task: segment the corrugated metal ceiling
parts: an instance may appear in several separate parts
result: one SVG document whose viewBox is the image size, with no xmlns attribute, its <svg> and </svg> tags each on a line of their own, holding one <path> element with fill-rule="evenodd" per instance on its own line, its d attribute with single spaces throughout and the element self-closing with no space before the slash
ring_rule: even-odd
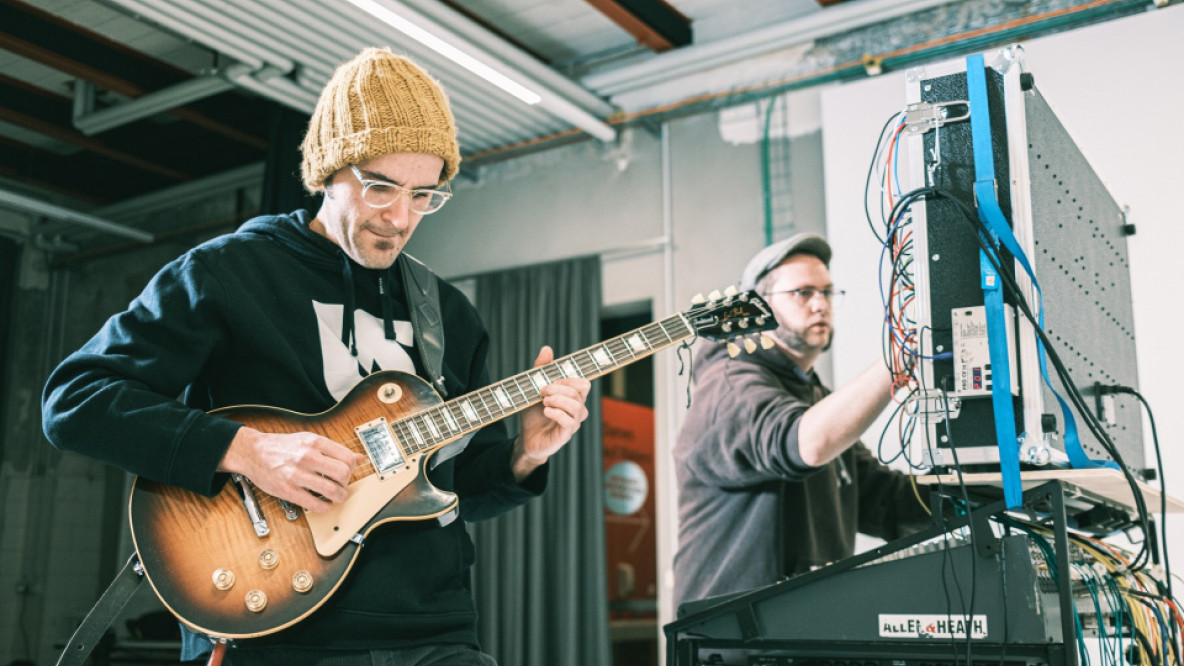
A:
<svg viewBox="0 0 1184 666">
<path fill-rule="evenodd" d="M 639 45 L 641 38 L 603 12 L 606 4 L 625 0 L 0 0 L 0 195 L 5 191 L 51 199 L 79 210 L 89 210 L 257 165 L 264 159 L 279 105 L 307 114 L 334 67 L 367 46 L 389 46 L 416 59 L 445 85 L 457 117 L 462 151 L 470 166 L 562 137 L 612 139 L 621 123 L 700 100 L 741 99 L 782 86 L 787 67 L 802 66 L 804 52 L 818 41 L 934 9 L 954 16 L 977 0 L 853 0 L 823 7 L 814 0 L 629 0 L 651 6 L 668 5 L 690 21 L 692 41 L 660 54 Z M 374 4 L 522 83 L 540 96 L 538 104 L 526 104 L 356 6 Z M 143 109 L 154 96 L 177 104 L 107 128 L 95 129 L 97 118 Z M 895 34 L 903 44 L 920 44 L 934 37 L 924 19 Z M 995 23 L 1028 10 L 1017 7 L 989 15 Z M 844 67 L 860 69 L 858 52 L 842 54 Z M 1076 11 L 1099 3 L 1082 0 L 1063 0 Z M 210 89 L 203 96 L 178 98 L 197 85 Z M 1108 0 L 1102 4 L 1129 7 L 1129 0 Z M 1048 22 L 1064 23 L 1050 11 Z"/>
</svg>

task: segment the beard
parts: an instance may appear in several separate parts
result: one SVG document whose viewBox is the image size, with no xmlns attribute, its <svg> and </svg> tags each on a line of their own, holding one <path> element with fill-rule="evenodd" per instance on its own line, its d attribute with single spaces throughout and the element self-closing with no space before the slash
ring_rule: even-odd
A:
<svg viewBox="0 0 1184 666">
<path fill-rule="evenodd" d="M 802 330 L 798 329 L 792 329 L 785 326 L 781 326 L 775 331 L 774 335 L 790 349 L 799 353 L 822 352 L 829 350 L 834 336 L 834 331 L 833 327 L 829 328 L 825 340 L 822 344 L 812 344 L 806 340 Z"/>
</svg>

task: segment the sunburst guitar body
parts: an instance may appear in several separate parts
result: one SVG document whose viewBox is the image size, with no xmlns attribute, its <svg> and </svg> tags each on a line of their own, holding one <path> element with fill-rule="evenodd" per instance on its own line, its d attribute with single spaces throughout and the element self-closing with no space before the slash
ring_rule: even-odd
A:
<svg viewBox="0 0 1184 666">
<path fill-rule="evenodd" d="M 149 582 L 168 609 L 199 633 L 228 638 L 243 638 L 267 634 L 292 625 L 322 605 L 342 583 L 366 535 L 378 525 L 392 521 L 452 518 L 458 498 L 431 485 L 423 472 L 432 450 L 409 456 L 391 472 L 376 475 L 372 464 L 363 465 L 349 484 L 350 497 L 327 514 L 309 514 L 265 494 L 243 479 L 232 480 L 213 498 L 137 477 L 129 504 L 133 540 Z M 366 452 L 354 429 L 357 424 L 383 419 L 391 421 L 441 403 L 438 394 L 420 377 L 387 370 L 364 379 L 333 409 L 320 415 L 307 415 L 266 407 L 233 407 L 214 413 L 264 432 L 283 433 L 312 432 L 343 443 L 361 454 Z"/>
<path fill-rule="evenodd" d="M 313 432 L 343 444 L 367 458 L 350 479 L 348 498 L 324 514 L 311 514 L 258 490 L 248 479 L 235 475 L 214 498 L 137 477 L 128 503 L 132 535 L 145 576 L 164 605 L 191 630 L 216 638 L 235 639 L 262 636 L 292 626 L 321 607 L 342 584 L 371 531 L 387 522 L 414 520 L 450 521 L 457 513 L 458 497 L 432 486 L 425 473 L 434 453 L 488 425 L 541 401 L 541 388 L 562 377 L 594 378 L 697 335 L 730 340 L 777 326 L 765 303 L 753 292 L 721 296 L 681 313 L 446 402 L 422 378 L 396 371 L 381 371 L 362 380 L 340 403 L 324 413 L 312 415 L 261 406 L 228 407 L 212 413 L 267 433 Z M 753 351 L 755 343 L 747 338 L 744 345 Z"/>
</svg>

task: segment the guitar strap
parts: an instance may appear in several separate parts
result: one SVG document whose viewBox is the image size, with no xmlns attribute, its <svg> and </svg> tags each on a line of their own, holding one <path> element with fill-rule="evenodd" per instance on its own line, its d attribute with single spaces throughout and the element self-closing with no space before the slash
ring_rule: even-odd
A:
<svg viewBox="0 0 1184 666">
<path fill-rule="evenodd" d="M 138 557 L 133 553 L 121 571 L 112 582 L 71 637 L 57 662 L 57 666 L 82 666 L 87 660 L 92 651 L 136 591 L 144 576 Z"/>
<path fill-rule="evenodd" d="M 444 349 L 444 336 L 440 306 L 438 278 L 426 265 L 404 252 L 399 263 L 417 348 L 428 376 L 428 380 L 442 397 L 448 398 L 442 372 Z"/>
<path fill-rule="evenodd" d="M 431 384 L 445 400 L 448 396 L 442 372 L 444 350 L 444 334 L 440 304 L 438 277 L 424 264 L 403 251 L 399 263 L 417 348 Z M 473 435 L 469 434 L 439 449 L 431 458 L 431 468 L 462 452 Z"/>
</svg>

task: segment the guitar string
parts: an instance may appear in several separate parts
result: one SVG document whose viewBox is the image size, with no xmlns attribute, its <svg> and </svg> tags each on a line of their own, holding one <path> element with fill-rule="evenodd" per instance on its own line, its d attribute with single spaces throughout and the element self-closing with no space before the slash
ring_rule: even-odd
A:
<svg viewBox="0 0 1184 666">
<path fill-rule="evenodd" d="M 538 396 L 528 397 L 518 380 L 533 373 L 541 374 L 548 385 L 554 381 L 547 374 L 547 370 L 559 370 L 557 379 L 572 376 L 563 369 L 564 365 L 574 366 L 581 378 L 594 379 L 656 352 L 678 341 L 665 328 L 666 321 L 685 323 L 679 316 L 656 322 L 516 375 L 473 392 L 462 398 L 438 404 L 390 423 L 391 429 L 401 436 L 396 438 L 400 442 L 422 441 L 424 436 L 416 437 L 409 428 L 414 427 L 410 422 L 417 418 L 429 419 L 437 412 L 450 411 L 454 405 L 469 424 L 467 428 L 443 438 L 433 436 L 438 442 L 423 444 L 421 448 L 415 448 L 412 457 L 434 447 L 441 447 L 496 421 L 541 402 L 541 387 L 529 382 Z M 512 382 L 524 404 L 498 408 L 501 413 L 494 412 L 481 394 L 487 392 L 496 403 L 495 389 L 501 388 L 509 396 L 502 385 Z M 370 456 L 366 456 L 366 461 L 355 468 L 349 482 L 354 483 L 377 473 L 377 467 Z M 262 509 L 293 503 L 265 493 L 263 498 L 255 498 L 256 504 Z M 602 347 L 609 357 L 608 371 L 596 360 L 595 351 Z M 360 436 L 339 442 L 358 452 L 352 445 L 357 444 L 366 452 L 367 448 Z M 487 416 L 481 417 L 472 401 L 471 396 L 479 398 Z M 634 336 L 640 336 L 643 349 L 635 351 L 634 346 L 626 341 Z M 466 398 L 477 419 L 470 418 L 460 405 Z M 577 358 L 583 353 L 594 369 L 591 373 L 583 370 L 586 363 Z M 664 341 L 651 340 L 650 333 L 660 333 Z M 624 353 L 629 355 L 628 360 L 618 360 Z M 443 424 L 455 430 L 445 419 Z M 402 446 L 404 451 L 412 447 Z"/>
</svg>

